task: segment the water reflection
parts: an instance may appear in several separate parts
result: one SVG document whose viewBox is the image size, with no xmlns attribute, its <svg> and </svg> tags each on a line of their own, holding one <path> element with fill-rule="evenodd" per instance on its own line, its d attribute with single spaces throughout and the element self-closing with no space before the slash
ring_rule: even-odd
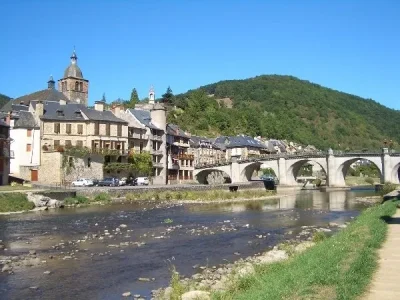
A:
<svg viewBox="0 0 400 300">
<path fill-rule="evenodd" d="M 353 200 L 357 196 L 371 195 L 371 193 L 340 191 L 325 193 L 314 191 L 305 191 L 295 195 L 257 201 L 192 204 L 172 206 L 155 205 L 144 202 L 132 204 L 105 206 L 93 206 L 85 208 L 57 210 L 0 217 L 0 238 L 9 250 L 0 255 L 26 253 L 31 249 L 36 249 L 41 256 L 54 255 L 54 259 L 39 267 L 21 269 L 10 277 L 0 273 L 0 299 L 116 299 L 120 299 L 122 292 L 129 291 L 149 297 L 152 289 L 168 284 L 170 262 L 172 262 L 183 275 L 191 275 L 195 270 L 191 267 L 196 264 L 204 264 L 214 265 L 238 259 L 237 252 L 243 257 L 262 251 L 277 244 L 287 238 L 290 231 L 295 236 L 302 230 L 301 226 L 325 226 L 330 222 L 343 223 L 348 221 L 366 206 Z M 104 229 L 113 232 L 122 224 L 128 225 L 123 234 L 112 234 L 113 238 L 104 236 Z M 103 235 L 104 239 L 97 238 L 81 243 L 67 244 L 68 241 L 76 241 L 94 233 L 99 237 Z M 66 249 L 52 249 L 51 246 L 60 243 L 63 239 L 66 243 Z M 157 278 L 154 282 L 138 282 L 137 277 Z M 63 260 L 64 255 L 75 252 L 76 259 Z M 109 246 L 122 243 L 130 245 L 117 248 Z M 51 276 L 43 275 L 44 270 L 52 270 Z M 173 224 L 167 224 L 163 221 L 167 218 L 173 220 Z M 141 247 L 133 246 L 137 242 L 147 243 Z M 38 290 L 29 289 L 30 286 L 39 286 Z M 268 236 L 260 239 L 258 235 Z"/>
<path fill-rule="evenodd" d="M 358 210 L 366 205 L 355 201 L 354 200 L 355 197 L 370 196 L 371 192 L 355 192 L 342 190 L 328 192 L 310 191 L 303 191 L 297 194 L 262 200 L 253 200 L 237 202 L 223 203 L 206 203 L 200 206 L 194 206 L 190 207 L 190 210 L 195 211 L 207 211 L 212 210 L 219 211 L 242 212 L 250 210 L 259 211 L 275 210 L 298 209 L 309 209 L 331 211 L 337 211 Z"/>
</svg>

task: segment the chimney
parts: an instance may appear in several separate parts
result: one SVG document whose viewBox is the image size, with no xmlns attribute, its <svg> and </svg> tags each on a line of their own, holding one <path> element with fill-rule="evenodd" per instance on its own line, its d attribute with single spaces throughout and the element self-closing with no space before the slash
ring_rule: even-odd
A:
<svg viewBox="0 0 400 300">
<path fill-rule="evenodd" d="M 122 109 L 123 111 L 123 106 L 121 104 L 117 103 L 118 104 L 114 104 L 112 108 L 112 112 L 118 117 L 121 111 Z"/>
<path fill-rule="evenodd" d="M 105 103 L 102 101 L 95 101 L 95 110 L 100 111 L 104 111 L 104 109 Z"/>
<path fill-rule="evenodd" d="M 59 104 L 62 105 L 66 105 L 66 100 L 62 99 L 60 99 Z"/>
<path fill-rule="evenodd" d="M 11 116 L 11 112 L 8 112 L 5 119 L 5 123 L 8 125 L 10 125 Z"/>
<path fill-rule="evenodd" d="M 42 101 L 38 101 L 36 104 L 35 112 L 35 116 L 37 117 L 41 117 L 44 113 L 44 105 Z"/>
</svg>

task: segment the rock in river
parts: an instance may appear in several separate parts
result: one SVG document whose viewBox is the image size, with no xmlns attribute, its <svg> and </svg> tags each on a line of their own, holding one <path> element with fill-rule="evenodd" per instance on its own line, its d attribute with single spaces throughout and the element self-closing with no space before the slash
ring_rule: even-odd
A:
<svg viewBox="0 0 400 300">
<path fill-rule="evenodd" d="M 210 293 L 208 292 L 202 291 L 198 291 L 194 290 L 196 291 L 190 291 L 183 294 L 181 299 L 184 300 L 210 300 Z"/>
<path fill-rule="evenodd" d="M 121 295 L 124 297 L 130 297 L 131 296 L 131 292 L 126 292 Z"/>
</svg>

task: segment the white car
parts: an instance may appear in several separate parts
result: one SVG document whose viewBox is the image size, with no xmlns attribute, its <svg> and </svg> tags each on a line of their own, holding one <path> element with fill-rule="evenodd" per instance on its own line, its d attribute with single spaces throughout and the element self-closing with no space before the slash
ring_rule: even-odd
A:
<svg viewBox="0 0 400 300">
<path fill-rule="evenodd" d="M 93 181 L 88 179 L 80 178 L 81 179 L 77 179 L 77 180 L 72 182 L 71 185 L 74 186 L 93 186 Z"/>
<path fill-rule="evenodd" d="M 149 181 L 148 177 L 137 177 L 135 181 L 137 183 L 135 184 L 139 186 L 142 185 L 149 185 Z"/>
<path fill-rule="evenodd" d="M 120 179 L 119 180 L 119 186 L 125 186 L 126 184 L 127 179 L 128 178 L 124 177 Z"/>
</svg>

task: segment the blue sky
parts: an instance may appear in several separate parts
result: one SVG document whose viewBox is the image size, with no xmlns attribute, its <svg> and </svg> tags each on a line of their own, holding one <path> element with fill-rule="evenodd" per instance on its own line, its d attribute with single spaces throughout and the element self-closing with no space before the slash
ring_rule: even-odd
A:
<svg viewBox="0 0 400 300">
<path fill-rule="evenodd" d="M 140 98 L 146 97 L 149 87 L 153 84 L 158 96 L 165 92 L 169 84 L 176 94 L 203 85 L 226 79 L 241 79 L 263 74 L 278 74 L 291 75 L 335 89 L 375 100 L 389 107 L 400 109 L 399 93 L 400 45 L 400 0 L 337 0 L 333 1 L 315 0 L 277 0 L 273 1 L 263 0 L 203 0 L 115 1 L 97 0 L 66 1 L 34 0 L 1 0 L 0 4 L 1 48 L 0 93 L 15 97 L 46 88 L 50 73 L 59 80 L 68 64 L 74 45 L 84 77 L 90 81 L 89 102 L 98 101 L 105 92 L 107 100 L 128 99 L 133 86 L 137 88 Z"/>
</svg>

